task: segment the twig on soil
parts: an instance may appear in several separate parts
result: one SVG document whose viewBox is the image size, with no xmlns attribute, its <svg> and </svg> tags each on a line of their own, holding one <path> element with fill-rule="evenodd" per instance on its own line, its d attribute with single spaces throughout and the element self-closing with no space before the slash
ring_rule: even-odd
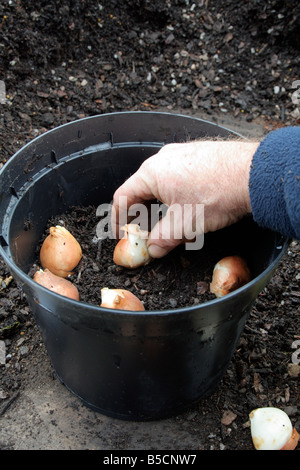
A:
<svg viewBox="0 0 300 470">
<path fill-rule="evenodd" d="M 2 416 L 8 409 L 15 400 L 19 397 L 20 393 L 18 390 L 8 401 L 8 402 L 4 404 L 0 410 L 0 416 Z"/>
</svg>

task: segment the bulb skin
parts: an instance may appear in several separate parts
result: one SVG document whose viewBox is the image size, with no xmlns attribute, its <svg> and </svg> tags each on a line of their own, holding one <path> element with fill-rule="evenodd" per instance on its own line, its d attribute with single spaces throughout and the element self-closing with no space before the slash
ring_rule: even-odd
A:
<svg viewBox="0 0 300 470">
<path fill-rule="evenodd" d="M 74 273 L 73 271 L 80 261 L 82 256 L 82 251 L 80 245 L 72 234 L 65 228 L 60 226 L 50 227 L 49 234 L 43 242 L 40 252 L 40 258 L 41 264 L 44 269 L 48 268 L 52 273 L 61 277 L 66 278 Z"/>
<path fill-rule="evenodd" d="M 139 225 L 135 224 L 127 224 L 120 229 L 125 232 L 123 238 L 119 240 L 114 250 L 113 256 L 113 260 L 115 264 L 122 266 L 129 269 L 134 269 L 148 264 L 151 260 L 148 250 L 147 244 L 148 232 L 140 229 Z"/>
</svg>

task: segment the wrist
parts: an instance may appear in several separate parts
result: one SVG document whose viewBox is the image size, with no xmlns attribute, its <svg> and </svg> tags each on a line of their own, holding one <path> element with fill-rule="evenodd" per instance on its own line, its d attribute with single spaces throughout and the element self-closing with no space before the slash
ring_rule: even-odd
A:
<svg viewBox="0 0 300 470">
<path fill-rule="evenodd" d="M 251 163 L 259 142 L 235 141 L 206 141 L 202 150 L 211 157 L 207 163 L 206 182 L 204 189 L 205 219 L 206 231 L 214 230 L 221 227 L 235 222 L 247 214 L 251 212 L 249 188 L 249 182 Z M 200 174 L 202 179 L 204 174 L 199 167 Z M 214 183 L 210 184 L 212 177 Z"/>
<path fill-rule="evenodd" d="M 240 142 L 238 153 L 239 160 L 237 163 L 237 167 L 238 171 L 237 178 L 241 180 L 240 187 L 241 190 L 240 195 L 240 200 L 241 208 L 245 214 L 251 213 L 250 194 L 249 185 L 251 164 L 256 151 L 259 145 L 259 142 Z"/>
</svg>

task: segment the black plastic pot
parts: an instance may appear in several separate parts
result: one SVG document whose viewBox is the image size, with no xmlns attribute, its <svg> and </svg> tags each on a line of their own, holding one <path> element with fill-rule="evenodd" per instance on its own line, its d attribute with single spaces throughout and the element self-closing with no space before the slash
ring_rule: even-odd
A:
<svg viewBox="0 0 300 470">
<path fill-rule="evenodd" d="M 207 243 L 228 243 L 228 247 L 238 246 L 248 260 L 255 277 L 250 283 L 223 298 L 188 308 L 150 312 L 127 312 L 103 309 L 98 306 L 70 300 L 55 294 L 34 282 L 27 274 L 35 258 L 35 251 L 50 217 L 62 213 L 71 206 L 111 202 L 114 191 L 149 156 L 166 143 L 184 141 L 201 137 L 229 137 L 232 132 L 215 124 L 189 117 L 165 113 L 127 112 L 91 117 L 67 124 L 47 132 L 26 145 L 11 158 L 0 173 L 1 197 L 0 202 L 0 252 L 15 278 L 26 294 L 58 378 L 88 406 L 105 414 L 124 419 L 141 420 L 160 418 L 176 413 L 208 394 L 218 385 L 229 364 L 254 301 L 259 293 L 269 281 L 276 266 L 287 247 L 288 241 L 278 234 L 259 228 L 251 219 L 205 237 L 204 250 Z"/>
</svg>

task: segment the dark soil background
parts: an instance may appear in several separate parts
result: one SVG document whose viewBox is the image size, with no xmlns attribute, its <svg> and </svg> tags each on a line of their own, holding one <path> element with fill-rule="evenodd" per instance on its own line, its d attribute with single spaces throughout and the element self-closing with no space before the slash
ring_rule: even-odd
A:
<svg viewBox="0 0 300 470">
<path fill-rule="evenodd" d="M 300 47 L 299 1 L 221 1 L 197 0 L 153 1 L 141 0 L 107 1 L 67 0 L 63 2 L 8 0 L 0 4 L 0 83 L 1 133 L 0 168 L 24 144 L 49 129 L 82 117 L 116 111 L 137 110 L 165 110 L 190 114 L 202 112 L 212 120 L 221 115 L 258 123 L 268 132 L 276 127 L 300 124 L 300 108 L 295 99 L 300 77 L 299 51 Z M 256 302 L 231 364 L 220 386 L 211 397 L 175 419 L 192 436 L 197 435 L 197 449 L 253 449 L 249 431 L 248 414 L 254 407 L 271 405 L 285 409 L 296 427 L 300 428 L 299 363 L 299 327 L 300 297 L 299 282 L 300 250 L 298 241 L 292 241 L 272 280 L 260 295 Z M 5 357 L 0 364 L 0 419 L 14 406 L 26 386 L 34 387 L 40 381 L 39 368 L 45 359 L 39 332 L 24 297 L 4 264 L 0 260 L 0 343 L 5 346 Z M 109 448 L 131 449 L 121 439 Z M 0 441 L 0 448 L 16 448 L 17 444 Z"/>
</svg>

